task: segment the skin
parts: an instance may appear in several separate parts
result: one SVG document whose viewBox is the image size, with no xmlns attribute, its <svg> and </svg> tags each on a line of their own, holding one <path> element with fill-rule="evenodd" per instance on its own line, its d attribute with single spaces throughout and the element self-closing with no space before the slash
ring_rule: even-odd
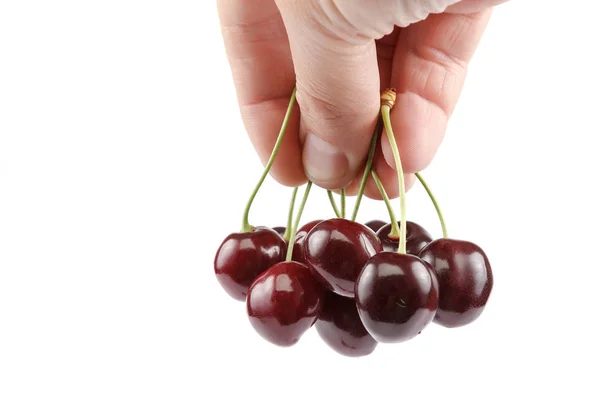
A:
<svg viewBox="0 0 600 400">
<path fill-rule="evenodd" d="M 506 0 L 217 0 L 222 32 L 236 90 L 241 114 L 248 134 L 260 158 L 265 164 L 274 145 L 293 87 L 297 86 L 297 103 L 281 148 L 270 174 L 283 185 L 296 186 L 310 180 L 321 187 L 332 189 L 347 187 L 348 194 L 356 194 L 373 129 L 379 113 L 381 91 L 391 86 L 399 92 L 391 117 L 409 189 L 414 181 L 413 173 L 424 169 L 432 160 L 444 136 L 448 121 L 460 96 L 468 66 L 488 22 L 492 7 Z M 385 138 L 378 144 L 374 166 L 391 198 L 399 196 L 392 151 Z M 379 192 L 371 179 L 366 188 L 366 196 L 380 200 Z"/>
</svg>

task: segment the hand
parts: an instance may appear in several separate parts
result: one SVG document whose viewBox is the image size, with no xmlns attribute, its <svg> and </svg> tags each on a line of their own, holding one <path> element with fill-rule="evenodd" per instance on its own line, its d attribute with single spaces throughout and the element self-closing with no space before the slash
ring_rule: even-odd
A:
<svg viewBox="0 0 600 400">
<path fill-rule="evenodd" d="M 279 153 L 272 170 L 272 176 L 284 185 L 299 185 L 309 179 L 319 186 L 335 190 L 347 186 L 349 194 L 356 190 L 379 111 L 381 91 L 388 87 L 394 87 L 399 94 L 391 115 L 408 187 L 413 183 L 413 173 L 424 169 L 431 161 L 443 138 L 449 118 L 459 98 L 469 62 L 484 31 L 493 6 L 506 0 L 218 0 L 222 31 L 237 93 L 241 114 L 250 138 L 261 159 L 266 162 L 276 139 L 292 90 L 296 85 L 299 108 L 295 109 Z M 390 143 L 384 138 L 378 147 L 374 165 L 391 198 L 399 195 Z M 377 189 L 370 181 L 366 193 L 368 197 L 379 198 Z"/>
</svg>

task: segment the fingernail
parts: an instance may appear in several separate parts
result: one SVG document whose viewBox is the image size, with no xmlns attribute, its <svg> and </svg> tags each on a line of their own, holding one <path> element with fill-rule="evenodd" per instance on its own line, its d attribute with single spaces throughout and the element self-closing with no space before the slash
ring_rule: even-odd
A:
<svg viewBox="0 0 600 400">
<path fill-rule="evenodd" d="M 303 155 L 304 168 L 308 178 L 316 184 L 323 185 L 334 184 L 341 179 L 348 173 L 349 167 L 349 162 L 347 156 L 337 148 L 328 142 L 313 134 L 308 133 L 305 141 Z"/>
</svg>

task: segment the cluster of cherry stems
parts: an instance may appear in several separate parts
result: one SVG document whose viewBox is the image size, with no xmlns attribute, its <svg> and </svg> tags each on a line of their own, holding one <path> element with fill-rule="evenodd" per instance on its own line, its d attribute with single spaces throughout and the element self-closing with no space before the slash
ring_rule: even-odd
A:
<svg viewBox="0 0 600 400">
<path fill-rule="evenodd" d="M 294 89 L 279 136 L 264 172 L 245 209 L 242 232 L 229 235 L 219 247 L 214 262 L 215 275 L 222 286 L 234 299 L 246 302 L 248 316 L 253 327 L 263 338 L 276 345 L 286 347 L 295 344 L 305 332 L 315 325 L 319 335 L 331 348 L 343 355 L 356 357 L 371 354 L 379 343 L 396 343 L 406 341 L 420 334 L 432 321 L 449 328 L 463 326 L 472 322 L 481 315 L 492 290 L 493 278 L 489 261 L 482 249 L 473 243 L 449 238 L 441 211 L 435 198 L 420 174 L 415 174 L 429 195 L 439 216 L 444 237 L 436 240 L 420 225 L 406 220 L 403 171 L 390 120 L 390 112 L 397 96 L 392 88 L 382 93 L 381 118 L 394 155 L 400 193 L 401 217 L 398 223 L 384 189 L 372 166 L 373 157 L 380 125 L 375 128 L 363 177 L 352 217 L 345 219 L 345 196 L 341 189 L 341 213 L 337 208 L 332 193 L 328 192 L 337 218 L 313 221 L 299 227 L 302 212 L 312 185 L 308 181 L 295 220 L 293 214 L 298 187 L 294 189 L 286 228 L 253 227 L 247 222 L 250 207 L 275 158 L 295 102 Z M 387 206 L 391 222 L 371 221 L 363 225 L 354 221 L 369 176 L 373 178 Z"/>
</svg>

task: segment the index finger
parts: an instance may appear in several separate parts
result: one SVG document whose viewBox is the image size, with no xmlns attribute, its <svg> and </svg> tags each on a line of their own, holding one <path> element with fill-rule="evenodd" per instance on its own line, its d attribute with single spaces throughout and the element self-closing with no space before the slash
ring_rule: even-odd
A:
<svg viewBox="0 0 600 400">
<path fill-rule="evenodd" d="M 271 153 L 284 118 L 295 83 L 294 69 L 286 31 L 274 0 L 218 0 L 218 7 L 222 33 L 236 89 L 241 115 L 250 139 L 262 162 L 266 163 Z M 271 172 L 272 176 L 282 184 L 292 186 L 300 185 L 306 181 L 302 163 L 300 147 L 298 139 L 299 110 L 296 106 L 290 119 L 287 130 Z"/>
</svg>

